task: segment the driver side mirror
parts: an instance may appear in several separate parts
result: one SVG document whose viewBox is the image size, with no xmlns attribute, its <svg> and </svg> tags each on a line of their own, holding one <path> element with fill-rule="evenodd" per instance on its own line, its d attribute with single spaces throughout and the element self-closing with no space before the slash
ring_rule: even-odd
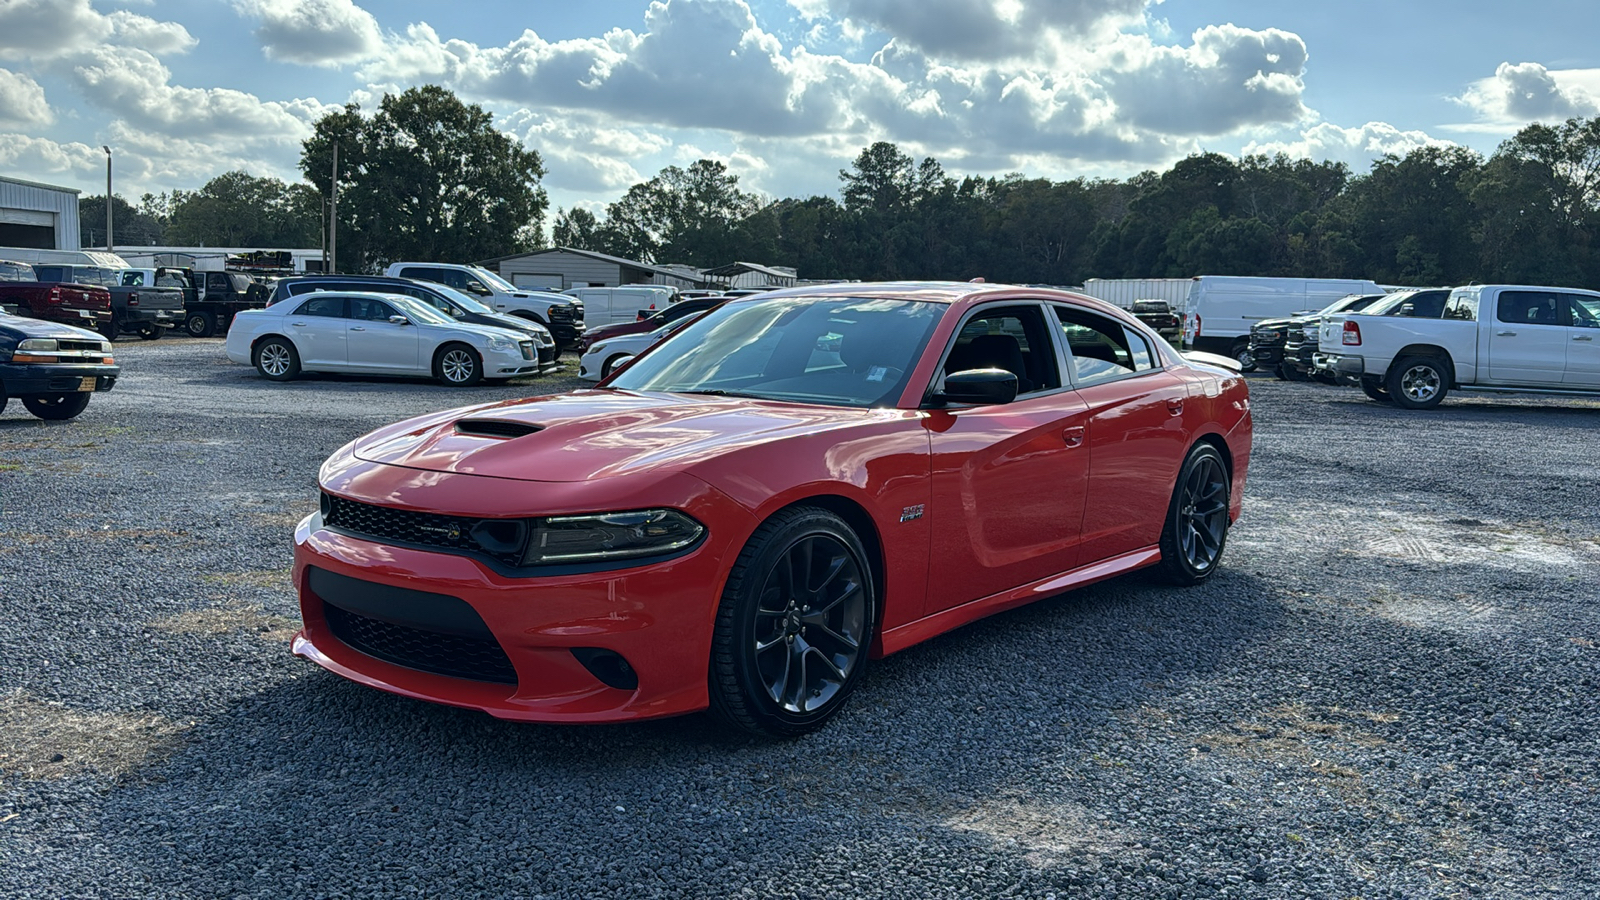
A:
<svg viewBox="0 0 1600 900">
<path fill-rule="evenodd" d="M 1416 313 L 1414 305 L 1411 303 L 1406 303 L 1401 305 L 1398 311 L 1398 315 L 1404 317 L 1414 317 Z"/>
<path fill-rule="evenodd" d="M 392 324 L 402 326 L 410 324 L 410 320 L 405 316 L 396 314 L 388 317 L 388 321 Z"/>
<path fill-rule="evenodd" d="M 465 289 L 469 292 L 483 296 L 488 296 L 492 295 L 492 291 L 480 282 L 473 280 L 468 280 L 465 285 Z"/>
<path fill-rule="evenodd" d="M 945 375 L 943 388 L 933 399 L 947 403 L 963 403 L 983 405 L 1005 404 L 1014 401 L 1018 392 L 1018 379 L 1014 373 L 996 368 L 985 368 L 959 371 Z"/>
</svg>

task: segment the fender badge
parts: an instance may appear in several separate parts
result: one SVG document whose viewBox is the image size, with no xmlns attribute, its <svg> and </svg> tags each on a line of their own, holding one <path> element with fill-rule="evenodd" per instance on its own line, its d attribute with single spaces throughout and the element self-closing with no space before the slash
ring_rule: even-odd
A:
<svg viewBox="0 0 1600 900">
<path fill-rule="evenodd" d="M 916 504 L 918 505 L 908 506 L 903 508 L 900 518 L 900 522 L 903 523 L 922 518 L 924 513 L 925 504 Z"/>
</svg>

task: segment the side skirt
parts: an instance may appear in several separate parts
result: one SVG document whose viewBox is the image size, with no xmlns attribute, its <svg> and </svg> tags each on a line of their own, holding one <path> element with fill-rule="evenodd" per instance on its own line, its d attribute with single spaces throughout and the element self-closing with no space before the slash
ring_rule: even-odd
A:
<svg viewBox="0 0 1600 900">
<path fill-rule="evenodd" d="M 1157 562 L 1160 558 L 1159 547 L 1148 547 L 1032 583 L 960 605 L 894 628 L 881 634 L 882 655 L 888 655 L 979 619 L 1060 593 L 1114 577 Z"/>
</svg>

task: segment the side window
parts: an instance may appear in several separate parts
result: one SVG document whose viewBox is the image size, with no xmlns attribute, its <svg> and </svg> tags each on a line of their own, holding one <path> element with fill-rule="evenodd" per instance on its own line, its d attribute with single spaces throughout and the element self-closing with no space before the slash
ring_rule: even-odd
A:
<svg viewBox="0 0 1600 900">
<path fill-rule="evenodd" d="M 145 285 L 145 274 L 141 271 L 126 271 L 122 273 L 121 282 L 121 286 L 132 286 L 136 287 Z"/>
<path fill-rule="evenodd" d="M 1558 301 L 1561 296 L 1553 292 L 1533 291 L 1504 291 L 1499 296 L 1497 315 L 1499 321 L 1512 324 L 1534 324 L 1553 325 L 1560 324 L 1562 310 Z"/>
<path fill-rule="evenodd" d="M 1061 375 L 1041 307 L 1029 305 L 980 310 L 962 326 L 947 356 L 944 368 L 945 374 L 974 369 L 996 368 L 1012 372 L 1018 379 L 1018 395 L 1062 387 Z"/>
<path fill-rule="evenodd" d="M 1062 306 L 1054 306 L 1055 312 L 1070 353 L 1074 376 L 1078 384 L 1094 383 L 1153 368 L 1154 358 L 1147 343 L 1116 321 L 1088 311 Z"/>
<path fill-rule="evenodd" d="M 345 297 L 314 297 L 302 303 L 296 310 L 294 314 L 308 316 L 338 318 L 345 317 Z"/>
<path fill-rule="evenodd" d="M 1473 321 L 1477 319 L 1478 299 L 1477 294 L 1453 294 L 1446 303 L 1443 318 Z"/>
<path fill-rule="evenodd" d="M 390 316 L 396 314 L 392 307 L 381 301 L 373 299 L 349 297 L 350 309 L 349 318 L 370 321 L 387 321 Z"/>
<path fill-rule="evenodd" d="M 1445 297 L 1443 293 L 1429 292 L 1422 292 L 1415 295 L 1410 302 L 1412 307 L 1409 316 L 1423 318 L 1441 318 Z"/>
<path fill-rule="evenodd" d="M 399 292 L 420 300 L 448 315 L 455 315 L 458 313 L 453 306 L 442 298 L 428 292 L 415 289 L 404 289 Z"/>
<path fill-rule="evenodd" d="M 1572 327 L 1591 328 L 1600 328 L 1600 296 L 1580 294 L 1566 294 L 1569 310 L 1570 319 Z"/>
</svg>

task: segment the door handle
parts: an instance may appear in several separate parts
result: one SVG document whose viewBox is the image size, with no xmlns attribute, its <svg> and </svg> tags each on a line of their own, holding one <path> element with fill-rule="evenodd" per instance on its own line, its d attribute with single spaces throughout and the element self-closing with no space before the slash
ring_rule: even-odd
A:
<svg viewBox="0 0 1600 900">
<path fill-rule="evenodd" d="M 365 331 L 366 329 L 360 326 L 350 326 L 349 331 Z"/>
<path fill-rule="evenodd" d="M 1064 429 L 1063 434 L 1064 444 L 1069 448 L 1076 448 L 1083 444 L 1085 437 L 1085 429 L 1081 426 L 1074 426 Z"/>
<path fill-rule="evenodd" d="M 1175 398 L 1166 400 L 1166 405 L 1169 411 L 1173 415 L 1180 415 L 1184 407 L 1184 402 L 1182 399 Z"/>
<path fill-rule="evenodd" d="M 292 322 L 291 324 L 295 327 L 306 327 L 307 323 L 303 322 Z"/>
<path fill-rule="evenodd" d="M 1589 342 L 1593 340 L 1592 336 L 1586 335 L 1573 336 L 1572 340 L 1576 341 Z"/>
<path fill-rule="evenodd" d="M 1517 333 L 1513 331 L 1499 331 L 1501 332 L 1496 332 L 1496 336 L 1516 336 Z"/>
</svg>

